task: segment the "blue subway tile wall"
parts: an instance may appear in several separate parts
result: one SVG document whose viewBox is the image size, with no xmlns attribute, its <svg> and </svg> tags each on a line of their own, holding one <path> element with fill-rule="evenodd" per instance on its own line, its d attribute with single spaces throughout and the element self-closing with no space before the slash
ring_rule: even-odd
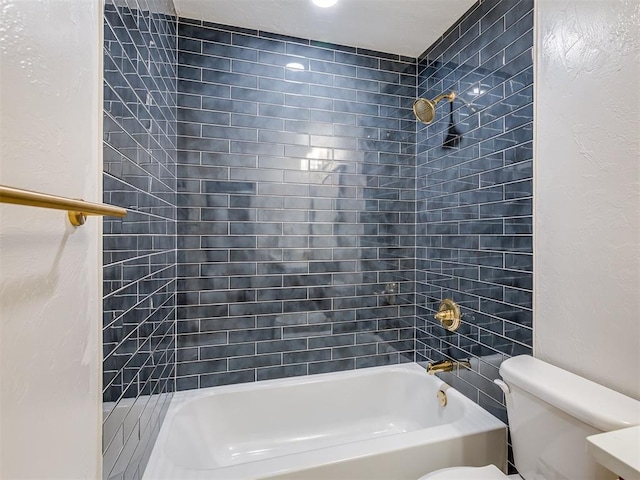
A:
<svg viewBox="0 0 640 480">
<path fill-rule="evenodd" d="M 415 127 L 411 108 L 416 92 L 416 59 L 180 18 L 178 29 L 178 318 L 177 389 L 186 389 L 411 361 L 414 357 Z"/>
<path fill-rule="evenodd" d="M 176 15 L 157 13 L 158 7 L 173 8 L 170 1 L 142 0 L 135 2 L 115 2 L 107 0 L 104 14 L 104 201 L 127 208 L 130 213 L 123 219 L 105 217 L 103 245 L 104 261 L 104 365 L 103 386 L 104 408 L 103 439 L 103 479 L 137 479 L 141 477 L 175 386 L 176 306 L 176 268 L 177 190 L 176 51 Z"/>
<path fill-rule="evenodd" d="M 174 388 L 195 388 L 412 361 L 471 358 L 473 370 L 443 376 L 446 381 L 504 420 L 503 394 L 491 383 L 504 357 L 531 352 L 532 188 L 532 2 L 480 1 L 418 59 L 151 13 L 143 0 L 136 9 L 107 2 L 105 9 L 105 201 L 131 209 L 125 221 L 105 219 L 104 442 L 105 478 L 135 478 L 140 475 Z M 439 104 L 436 121 L 428 126 L 417 124 L 410 108 L 417 95 L 432 98 L 449 89 L 457 92 L 449 125 L 449 104 Z M 462 328 L 454 334 L 445 331 L 431 319 L 438 303 L 447 296 L 459 301 L 465 314 Z M 444 143 L 454 133 L 462 133 L 453 144 Z"/>
<path fill-rule="evenodd" d="M 445 101 L 438 105 L 435 121 L 429 125 L 420 124 L 417 131 L 416 286 L 416 357 L 417 361 L 470 358 L 473 369 L 442 375 L 443 379 L 506 422 L 503 393 L 491 381 L 498 377 L 498 366 L 504 358 L 518 354 L 531 354 L 532 336 L 532 187 L 533 75 L 532 56 L 533 34 L 533 1 L 482 0 L 471 9 L 418 59 L 418 95 L 431 99 L 443 92 L 456 91 L 457 97 L 452 106 Z M 458 302 L 464 314 L 461 329 L 454 333 L 446 331 L 432 318 L 442 298 L 451 298 Z M 448 135 L 458 136 L 457 141 L 447 144 Z"/>
</svg>

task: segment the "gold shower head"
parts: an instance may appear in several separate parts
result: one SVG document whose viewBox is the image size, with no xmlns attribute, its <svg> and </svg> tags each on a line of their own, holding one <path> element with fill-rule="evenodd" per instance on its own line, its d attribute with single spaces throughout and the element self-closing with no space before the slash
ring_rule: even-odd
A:
<svg viewBox="0 0 640 480">
<path fill-rule="evenodd" d="M 455 99 L 456 95 L 454 91 L 448 92 L 450 93 L 440 95 L 433 100 L 421 98 L 416 100 L 413 105 L 413 110 L 414 114 L 419 121 L 425 124 L 430 124 L 434 120 L 435 114 L 435 110 L 437 103 L 446 98 L 451 102 Z"/>
</svg>

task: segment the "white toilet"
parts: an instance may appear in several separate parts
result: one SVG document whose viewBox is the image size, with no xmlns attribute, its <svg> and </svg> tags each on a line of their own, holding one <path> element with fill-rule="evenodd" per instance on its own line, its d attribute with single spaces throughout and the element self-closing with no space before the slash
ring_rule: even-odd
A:
<svg viewBox="0 0 640 480">
<path fill-rule="evenodd" d="M 618 479 L 616 475 L 603 468 L 587 455 L 586 436 L 640 424 L 640 402 L 588 380 L 529 356 L 519 356 L 505 360 L 500 367 L 500 373 L 505 382 L 495 380 L 505 392 L 513 449 L 515 465 L 520 475 L 512 475 L 508 477 L 493 465 L 482 467 L 456 467 L 439 470 L 424 476 L 419 480 L 500 480 L 521 478 L 527 480 L 573 480 Z"/>
</svg>

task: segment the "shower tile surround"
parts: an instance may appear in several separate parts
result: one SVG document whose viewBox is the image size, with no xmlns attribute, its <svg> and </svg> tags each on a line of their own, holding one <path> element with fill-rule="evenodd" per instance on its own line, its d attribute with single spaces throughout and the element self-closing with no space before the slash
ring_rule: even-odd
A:
<svg viewBox="0 0 640 480">
<path fill-rule="evenodd" d="M 473 371 L 440 375 L 442 379 L 506 422 L 506 411 L 502 392 L 492 381 L 498 377 L 498 366 L 505 357 L 532 353 L 532 221 L 533 95 L 533 0 L 515 1 L 483 1 L 472 8 L 435 44 L 420 57 L 418 72 L 418 96 L 432 98 L 451 89 L 462 99 L 454 102 L 453 118 L 456 129 L 463 134 L 458 148 L 443 148 L 449 126 L 449 105 L 439 108 L 434 122 L 427 126 L 418 123 L 416 166 L 416 361 L 472 358 Z M 433 317 L 441 298 L 453 298 L 460 305 L 464 315 L 460 329 L 454 333 L 444 330 Z"/>
<path fill-rule="evenodd" d="M 176 309 L 176 70 L 176 20 L 174 16 L 151 13 L 145 1 L 140 0 L 136 9 L 125 6 L 133 4 L 106 1 L 104 23 L 104 201 L 128 208 L 125 219 L 105 217 L 103 243 L 104 265 L 103 307 L 104 313 L 103 348 L 104 352 L 103 381 L 104 416 L 103 431 L 103 479 L 128 479 L 141 477 L 175 387 Z"/>
<path fill-rule="evenodd" d="M 411 361 L 414 355 L 414 300 L 415 123 L 411 109 L 416 87 L 416 59 L 188 20 L 180 18 L 178 49 L 178 159 L 179 194 L 178 339 L 177 389 L 186 389 Z M 389 283 L 398 285 L 393 304 L 381 293 Z"/>
<path fill-rule="evenodd" d="M 430 126 L 418 125 L 410 111 L 412 59 L 181 19 L 179 29 L 179 202 L 180 206 L 178 388 L 202 386 L 316 372 L 365 366 L 374 353 L 384 363 L 396 360 L 378 356 L 389 344 L 377 339 L 377 348 L 343 349 L 373 342 L 370 333 L 345 331 L 366 319 L 365 329 L 376 329 L 374 322 L 393 320 L 370 311 L 384 305 L 384 283 L 399 281 L 399 326 L 392 324 L 391 341 L 405 340 L 404 328 L 416 322 L 416 361 L 482 357 L 465 376 L 446 375 L 466 394 L 504 420 L 504 398 L 492 381 L 502 358 L 531 351 L 531 308 L 532 2 L 485 1 L 474 6 L 418 60 L 417 95 L 431 98 L 452 88 L 478 112 L 459 101 L 454 103 L 456 125 L 464 134 L 458 149 L 442 149 L 447 127 L 448 104 L 439 106 L 437 120 Z M 457 299 L 466 315 L 459 333 L 447 333 L 431 319 L 441 298 Z M 417 127 L 417 171 L 413 169 L 413 146 L 409 137 Z M 342 351 L 357 352 L 346 361 L 335 362 Z M 289 70 L 288 63 L 299 63 L 305 70 Z"/>
<path fill-rule="evenodd" d="M 146 461 L 146 447 L 154 441 L 169 395 L 148 396 L 153 385 L 157 393 L 185 389 L 402 362 L 472 357 L 475 371 L 441 375 L 443 379 L 504 420 L 504 398 L 491 382 L 503 357 L 531 352 L 531 248 L 532 2 L 480 1 L 418 59 L 409 58 L 155 14 L 140 0 L 140 11 L 106 4 L 105 22 L 105 200 L 132 209 L 125 222 L 105 220 L 105 405 L 143 405 L 140 416 L 132 406 L 105 422 L 105 478 L 137 478 Z M 410 108 L 416 96 L 431 98 L 452 88 L 477 111 L 456 100 L 454 118 L 463 140 L 457 149 L 442 149 L 448 126 L 448 103 L 439 104 L 435 123 L 428 126 L 416 123 Z M 460 331 L 447 333 L 432 319 L 439 301 L 448 296 L 459 302 L 465 315 Z M 389 282 L 399 284 L 394 305 L 381 293 Z"/>
</svg>

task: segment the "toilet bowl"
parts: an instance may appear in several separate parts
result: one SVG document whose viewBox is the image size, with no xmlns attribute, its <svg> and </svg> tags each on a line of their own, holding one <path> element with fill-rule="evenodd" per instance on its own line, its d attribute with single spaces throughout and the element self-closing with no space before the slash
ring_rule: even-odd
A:
<svg viewBox="0 0 640 480">
<path fill-rule="evenodd" d="M 421 477 L 419 480 L 508 480 L 523 480 L 519 475 L 513 475 L 507 476 L 499 469 L 493 465 L 489 465 L 484 467 L 455 467 L 439 470 Z"/>
<path fill-rule="evenodd" d="M 499 370 L 504 381 L 496 380 L 505 395 L 514 456 L 514 462 L 519 474 L 508 476 L 493 464 L 483 467 L 456 467 L 439 470 L 423 476 L 418 480 L 530 480 L 589 479 L 616 480 L 618 477 L 597 463 L 587 454 L 586 437 L 598 433 L 620 429 L 640 424 L 640 402 L 595 383 L 530 356 L 517 356 L 504 361 Z"/>
</svg>

